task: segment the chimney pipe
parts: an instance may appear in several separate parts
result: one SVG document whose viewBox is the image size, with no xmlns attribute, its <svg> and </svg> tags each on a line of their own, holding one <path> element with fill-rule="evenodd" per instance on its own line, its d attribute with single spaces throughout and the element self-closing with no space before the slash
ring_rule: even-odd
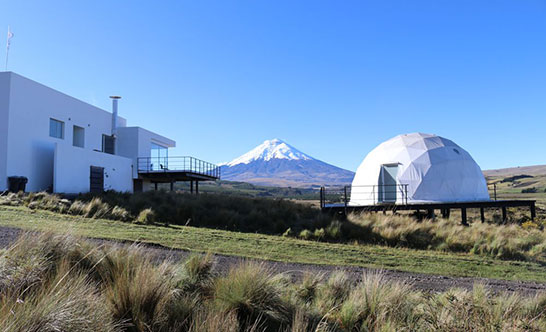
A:
<svg viewBox="0 0 546 332">
<path fill-rule="evenodd" d="M 112 100 L 112 131 L 111 133 L 114 138 L 117 136 L 118 118 L 118 100 L 122 98 L 119 96 L 109 96 Z"/>
<path fill-rule="evenodd" d="M 112 100 L 112 127 L 111 132 L 113 143 L 113 154 L 117 154 L 117 139 L 118 117 L 118 100 L 122 98 L 119 96 L 109 96 Z"/>
</svg>

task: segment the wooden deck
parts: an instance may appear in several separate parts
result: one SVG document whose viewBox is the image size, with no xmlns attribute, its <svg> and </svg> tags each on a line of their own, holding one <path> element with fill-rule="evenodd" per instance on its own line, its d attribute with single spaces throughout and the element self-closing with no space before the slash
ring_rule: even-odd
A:
<svg viewBox="0 0 546 332">
<path fill-rule="evenodd" d="M 347 203 L 333 204 L 323 204 L 321 207 L 323 211 L 333 213 L 340 213 L 346 215 L 352 212 L 362 212 L 367 211 L 371 212 L 402 211 L 426 211 L 429 218 L 435 218 L 435 210 L 439 210 L 443 217 L 448 218 L 452 209 L 461 209 L 461 221 L 463 225 L 468 225 L 467 220 L 467 209 L 480 209 L 481 221 L 485 223 L 485 217 L 484 208 L 496 208 L 501 209 L 503 222 L 507 220 L 507 208 L 514 207 L 529 207 L 531 220 L 535 220 L 536 212 L 535 200 L 490 200 L 488 201 L 456 202 L 434 203 L 420 203 L 392 204 L 356 205 L 351 205 Z"/>
</svg>

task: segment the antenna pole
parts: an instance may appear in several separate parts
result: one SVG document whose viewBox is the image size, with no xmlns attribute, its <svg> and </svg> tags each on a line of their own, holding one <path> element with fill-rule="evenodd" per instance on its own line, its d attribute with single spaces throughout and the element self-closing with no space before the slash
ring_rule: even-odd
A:
<svg viewBox="0 0 546 332">
<path fill-rule="evenodd" d="M 10 40 L 13 36 L 13 35 L 9 26 L 8 25 L 8 30 L 6 44 L 6 58 L 5 67 L 5 71 L 7 71 L 8 65 L 9 52 L 10 44 Z"/>
</svg>

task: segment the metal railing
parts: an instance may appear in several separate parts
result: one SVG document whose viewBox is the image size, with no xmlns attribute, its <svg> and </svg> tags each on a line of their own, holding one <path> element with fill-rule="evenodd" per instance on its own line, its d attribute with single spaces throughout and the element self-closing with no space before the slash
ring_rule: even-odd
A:
<svg viewBox="0 0 546 332">
<path fill-rule="evenodd" d="M 498 201 L 508 200 L 535 199 L 542 196 L 543 190 L 540 188 L 535 187 L 511 186 L 502 186 L 498 185 L 498 181 L 494 183 L 489 183 L 487 185 L 490 197 L 491 200 Z"/>
<path fill-rule="evenodd" d="M 343 204 L 346 208 L 351 201 L 353 204 L 362 205 L 369 205 L 390 204 L 394 203 L 403 204 L 407 204 L 408 200 L 408 184 L 395 184 L 391 185 L 372 185 L 348 186 L 333 188 L 335 187 L 321 187 L 320 192 L 320 204 L 322 208 L 330 204 Z"/>
<path fill-rule="evenodd" d="M 137 168 L 139 173 L 175 172 L 189 172 L 208 176 L 220 179 L 220 167 L 214 164 L 193 157 L 185 156 L 180 157 L 141 157 L 137 158 Z"/>
</svg>

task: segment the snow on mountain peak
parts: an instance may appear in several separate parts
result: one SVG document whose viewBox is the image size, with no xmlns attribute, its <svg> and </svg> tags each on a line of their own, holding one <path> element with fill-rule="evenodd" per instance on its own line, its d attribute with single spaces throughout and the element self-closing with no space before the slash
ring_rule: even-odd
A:
<svg viewBox="0 0 546 332">
<path fill-rule="evenodd" d="M 252 150 L 226 164 L 228 166 L 234 166 L 240 164 L 248 164 L 254 161 L 259 160 L 268 161 L 272 159 L 304 160 L 314 160 L 314 159 L 279 139 L 265 140 L 263 143 Z"/>
</svg>

